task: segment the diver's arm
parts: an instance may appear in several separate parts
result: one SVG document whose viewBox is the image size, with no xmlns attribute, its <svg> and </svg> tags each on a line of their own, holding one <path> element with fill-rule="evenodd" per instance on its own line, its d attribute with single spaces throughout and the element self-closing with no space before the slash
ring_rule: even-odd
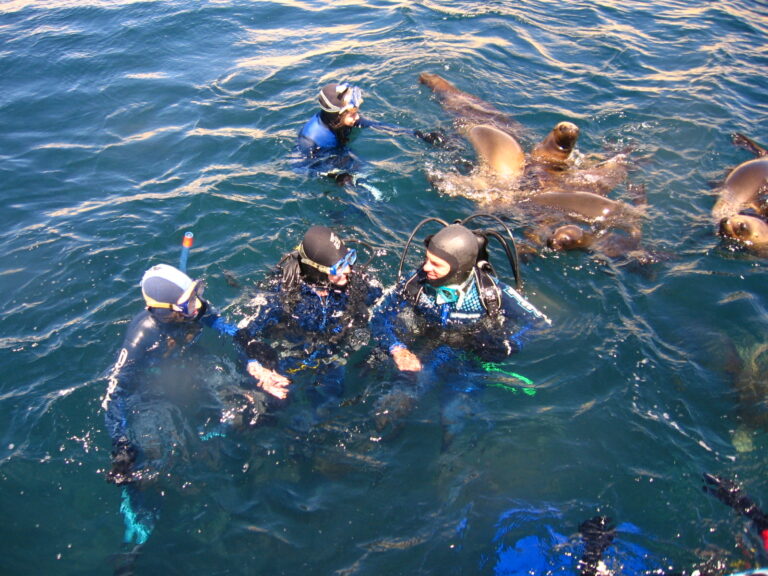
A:
<svg viewBox="0 0 768 576">
<path fill-rule="evenodd" d="M 410 371 L 419 371 L 423 368 L 418 357 L 405 346 L 398 338 L 395 326 L 395 322 L 400 309 L 406 303 L 400 294 L 403 286 L 399 285 L 389 290 L 380 300 L 374 309 L 371 321 L 372 336 L 379 346 L 387 350 L 392 357 L 399 370 Z"/>
<path fill-rule="evenodd" d="M 157 345 L 161 338 L 160 330 L 148 312 L 144 311 L 135 317 L 131 323 L 125 337 L 117 359 L 110 372 L 108 379 L 108 386 L 101 406 L 105 411 L 105 424 L 112 440 L 112 465 L 106 479 L 111 483 L 122 484 L 132 482 L 133 466 L 137 456 L 136 448 L 131 444 L 128 420 L 129 409 L 128 398 L 137 391 L 141 384 L 137 379 L 136 367 L 142 360 L 149 349 Z"/>
<path fill-rule="evenodd" d="M 277 356 L 272 348 L 263 342 L 262 333 L 267 326 L 278 321 L 280 310 L 275 294 L 263 293 L 253 299 L 257 302 L 255 312 L 239 323 L 240 328 L 236 332 L 234 338 L 247 357 L 246 371 L 256 380 L 258 386 L 271 395 L 282 400 L 287 397 L 290 380 L 276 371 L 278 360 Z"/>
<path fill-rule="evenodd" d="M 441 146 L 445 141 L 445 134 L 439 130 L 426 132 L 416 129 L 405 128 L 398 125 L 376 121 L 363 117 L 355 125 L 361 128 L 369 128 L 388 134 L 396 136 L 403 135 L 414 136 L 421 139 L 430 144 Z"/>
<path fill-rule="evenodd" d="M 703 487 L 704 491 L 710 493 L 746 518 L 750 519 L 760 536 L 765 550 L 768 551 L 768 515 L 748 495 L 743 492 L 738 484 L 731 480 L 709 474 L 704 474 L 704 479 L 706 483 Z"/>
<path fill-rule="evenodd" d="M 551 324 L 550 320 L 523 296 L 513 288 L 501 282 L 496 283 L 501 292 L 505 329 L 507 333 L 506 341 L 510 354 L 519 351 L 529 339 L 533 330 Z"/>
<path fill-rule="evenodd" d="M 217 309 L 212 306 L 209 302 L 203 301 L 204 308 L 200 317 L 199 318 L 200 323 L 214 329 L 220 333 L 232 336 L 236 335 L 237 327 L 234 325 L 226 322 Z"/>
</svg>

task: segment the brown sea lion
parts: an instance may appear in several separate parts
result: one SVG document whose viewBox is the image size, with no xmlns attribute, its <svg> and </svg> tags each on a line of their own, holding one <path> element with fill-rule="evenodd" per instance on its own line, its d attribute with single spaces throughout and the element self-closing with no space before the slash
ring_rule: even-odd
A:
<svg viewBox="0 0 768 576">
<path fill-rule="evenodd" d="M 531 192 L 548 191 L 587 190 L 606 195 L 627 177 L 626 155 L 621 154 L 607 161 L 597 163 L 575 154 L 580 129 L 572 122 L 560 122 L 552 130 L 532 151 L 526 159 L 518 140 L 524 132 L 521 125 L 488 103 L 459 89 L 439 75 L 425 72 L 419 76 L 419 81 L 433 90 L 444 109 L 455 117 L 455 123 L 460 133 L 469 138 L 483 165 L 468 176 L 452 173 L 435 173 L 429 178 L 441 192 L 451 195 L 460 195 L 485 203 L 512 200 L 522 186 Z M 524 158 L 525 172 L 520 174 L 520 158 Z"/>
<path fill-rule="evenodd" d="M 643 213 L 640 208 L 590 192 L 544 192 L 530 197 L 529 201 L 537 205 L 555 209 L 568 215 L 590 223 L 603 223 L 607 225 L 616 225 L 620 227 L 639 232 L 638 221 Z"/>
<path fill-rule="evenodd" d="M 519 143 L 510 135 L 490 125 L 479 125 L 474 127 L 469 131 L 468 138 L 472 144 L 484 168 L 490 170 L 499 177 L 505 179 L 517 180 L 522 176 L 525 168 L 525 154 Z"/>
<path fill-rule="evenodd" d="M 495 127 L 516 138 L 525 132 L 523 126 L 487 102 L 473 95 L 460 90 L 439 75 L 424 72 L 419 75 L 419 82 L 430 88 L 439 99 L 444 110 L 452 114 L 455 118 L 455 124 L 460 133 L 466 135 L 474 126 L 482 124 Z"/>
<path fill-rule="evenodd" d="M 572 155 L 579 137 L 579 127 L 570 122 L 564 121 L 557 124 L 541 142 L 535 146 L 531 154 L 531 162 L 544 166 L 551 169 L 562 170 L 572 166 Z"/>
<path fill-rule="evenodd" d="M 585 229 L 573 224 L 567 224 L 556 229 L 546 239 L 548 247 L 554 251 L 568 251 L 581 250 L 600 254 L 612 259 L 624 258 L 633 260 L 639 264 L 650 264 L 658 261 L 658 257 L 642 249 L 640 244 L 640 238 L 630 233 L 614 229 L 596 231 L 589 229 Z"/>
<path fill-rule="evenodd" d="M 722 219 L 719 224 L 719 234 L 721 237 L 735 241 L 747 248 L 754 249 L 761 251 L 768 250 L 768 223 L 758 217 L 744 214 L 735 214 Z"/>
<path fill-rule="evenodd" d="M 568 224 L 559 227 L 546 238 L 547 247 L 555 251 L 585 250 L 591 247 L 596 237 L 595 233 L 589 230 L 586 230 L 579 226 L 574 224 Z"/>
<path fill-rule="evenodd" d="M 718 199 L 712 210 L 713 217 L 719 221 L 726 217 L 734 215 L 743 210 L 751 209 L 768 216 L 768 211 L 762 197 L 768 192 L 768 157 L 762 157 L 744 162 L 732 170 L 726 179 L 720 191 Z"/>
</svg>

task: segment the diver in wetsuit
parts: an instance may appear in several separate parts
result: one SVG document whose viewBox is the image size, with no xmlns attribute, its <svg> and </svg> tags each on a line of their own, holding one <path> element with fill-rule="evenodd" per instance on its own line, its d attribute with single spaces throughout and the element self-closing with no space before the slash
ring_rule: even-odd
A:
<svg viewBox="0 0 768 576">
<path fill-rule="evenodd" d="M 431 144 L 439 145 L 442 141 L 443 135 L 438 131 L 425 133 L 419 130 L 406 129 L 395 125 L 378 122 L 362 117 L 359 110 L 363 100 L 361 89 L 348 83 L 333 83 L 325 86 L 319 91 L 318 100 L 321 109 L 305 123 L 298 134 L 298 147 L 304 157 L 310 160 L 309 168 L 311 172 L 334 178 L 341 185 L 352 184 L 356 182 L 361 162 L 347 147 L 355 129 L 370 128 L 394 135 L 410 135 L 418 137 Z"/>
<path fill-rule="evenodd" d="M 461 223 L 448 224 L 438 219 L 427 219 L 418 226 L 430 221 L 437 221 L 445 226 L 441 231 L 426 239 L 426 255 L 422 267 L 391 290 L 377 306 L 372 322 L 372 334 L 380 346 L 389 352 L 399 370 L 419 372 L 424 362 L 410 349 L 415 345 L 432 351 L 433 361 L 444 363 L 446 353 L 450 356 L 460 351 L 472 351 L 484 361 L 499 361 L 520 349 L 529 330 L 551 322 L 516 290 L 498 279 L 488 259 L 487 244 L 488 234 L 482 231 L 473 231 Z M 493 232 L 492 236 L 504 242 L 503 236 Z"/>
<path fill-rule="evenodd" d="M 283 257 L 267 290 L 261 291 L 249 302 L 247 316 L 237 325 L 241 328 L 236 338 L 248 356 L 248 372 L 260 382 L 279 382 L 286 386 L 296 377 L 310 378 L 312 383 L 307 392 L 315 408 L 338 400 L 342 393 L 345 368 L 349 355 L 366 344 L 369 338 L 368 322 L 369 308 L 381 293 L 378 283 L 364 272 L 353 268 L 357 258 L 357 250 L 351 249 L 330 227 L 313 226 L 306 233 L 297 249 Z"/>
<path fill-rule="evenodd" d="M 202 296 L 203 285 L 175 267 L 160 263 L 146 271 L 140 284 L 147 308 L 134 317 L 127 331 L 116 362 L 108 376 L 108 386 L 102 405 L 105 412 L 105 422 L 113 444 L 111 467 L 107 474 L 107 481 L 123 487 L 121 511 L 126 524 L 125 544 L 140 546 L 150 537 L 158 517 L 160 496 L 157 490 L 148 490 L 162 473 L 167 473 L 175 460 L 187 452 L 189 427 L 185 415 L 189 412 L 202 413 L 222 425 L 255 424 L 266 411 L 267 400 L 259 392 L 221 383 L 216 390 L 209 389 L 199 374 L 202 354 L 194 352 L 195 344 L 205 325 L 231 337 L 236 332 Z M 225 422 L 225 412 L 233 420 Z"/>
</svg>

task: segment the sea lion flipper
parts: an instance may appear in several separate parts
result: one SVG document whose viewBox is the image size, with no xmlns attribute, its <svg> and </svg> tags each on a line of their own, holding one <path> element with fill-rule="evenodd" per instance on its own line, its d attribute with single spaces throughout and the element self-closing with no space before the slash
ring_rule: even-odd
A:
<svg viewBox="0 0 768 576">
<path fill-rule="evenodd" d="M 479 157 L 484 164 L 498 176 L 517 179 L 522 176 L 525 165 L 525 156 L 522 147 L 512 136 L 498 129 L 488 125 L 477 125 L 470 130 L 468 137 Z"/>
<path fill-rule="evenodd" d="M 742 133 L 735 133 L 732 138 L 732 140 L 735 145 L 742 146 L 750 150 L 757 155 L 761 157 L 768 155 L 768 151 L 762 146 Z"/>
</svg>

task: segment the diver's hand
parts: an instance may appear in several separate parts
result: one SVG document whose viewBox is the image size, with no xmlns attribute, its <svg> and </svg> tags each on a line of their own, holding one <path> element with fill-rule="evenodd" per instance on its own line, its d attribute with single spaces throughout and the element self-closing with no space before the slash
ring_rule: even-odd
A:
<svg viewBox="0 0 768 576">
<path fill-rule="evenodd" d="M 768 531 L 768 517 L 752 499 L 748 495 L 744 494 L 739 485 L 731 480 L 709 474 L 704 474 L 704 479 L 706 483 L 703 487 L 704 491 L 711 494 L 744 516 L 752 520 L 757 530 L 761 533 Z"/>
<path fill-rule="evenodd" d="M 440 147 L 444 144 L 446 140 L 445 133 L 441 130 L 437 130 L 429 132 L 424 132 L 420 130 L 416 129 L 413 133 L 417 137 L 432 145 Z"/>
<path fill-rule="evenodd" d="M 106 476 L 107 482 L 119 485 L 131 483 L 137 481 L 133 474 L 133 468 L 136 460 L 137 454 L 136 450 L 125 436 L 121 436 L 114 444 L 112 455 L 112 466 Z"/>
<path fill-rule="evenodd" d="M 288 378 L 276 372 L 265 367 L 259 363 L 253 361 L 248 363 L 247 369 L 248 373 L 256 379 L 260 387 L 266 392 L 280 399 L 285 399 L 288 394 L 288 387 L 291 383 Z"/>
<path fill-rule="evenodd" d="M 418 357 L 404 346 L 399 346 L 391 349 L 391 354 L 398 369 L 402 371 L 407 371 L 418 372 L 422 370 L 422 364 Z"/>
</svg>

